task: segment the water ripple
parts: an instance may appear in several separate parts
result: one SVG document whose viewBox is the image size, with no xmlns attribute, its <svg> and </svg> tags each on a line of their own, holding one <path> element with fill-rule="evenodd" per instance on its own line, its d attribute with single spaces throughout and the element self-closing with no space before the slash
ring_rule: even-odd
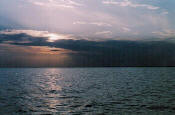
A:
<svg viewBox="0 0 175 115">
<path fill-rule="evenodd" d="M 61 68 L 51 68 L 35 69 L 30 68 L 26 69 L 0 69 L 0 114 L 5 115 L 47 115 L 79 115 L 83 114 L 88 115 L 96 115 L 131 114 L 135 115 L 136 114 L 175 114 L 175 84 L 175 68 Z"/>
</svg>

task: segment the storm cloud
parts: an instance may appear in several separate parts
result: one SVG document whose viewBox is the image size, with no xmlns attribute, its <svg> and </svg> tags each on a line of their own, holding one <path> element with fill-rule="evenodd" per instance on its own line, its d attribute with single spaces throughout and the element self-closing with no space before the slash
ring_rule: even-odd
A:
<svg viewBox="0 0 175 115">
<path fill-rule="evenodd" d="M 175 66 L 175 44 L 172 38 L 168 40 L 147 41 L 143 40 L 138 41 L 138 40 L 133 41 L 127 40 L 111 40 L 97 41 L 93 41 L 82 39 L 59 39 L 53 42 L 49 42 L 47 37 L 36 37 L 28 35 L 24 33 L 21 33 L 17 34 L 0 34 L 0 44 L 4 44 L 9 45 L 23 47 L 38 47 L 59 48 L 70 51 L 72 52 L 64 52 L 68 57 L 69 55 L 69 60 L 68 60 L 62 64 L 53 64 L 55 65 L 50 64 L 50 66 L 63 67 L 97 67 L 102 66 L 102 67 L 125 66 Z M 5 66 L 9 67 L 13 66 L 17 67 L 20 66 L 24 66 L 23 64 L 19 64 L 19 62 L 10 62 L 14 64 L 13 65 L 9 63 L 10 64 L 3 65 L 2 62 L 3 53 L 1 53 L 0 56 L 0 66 Z M 18 51 L 16 54 L 14 53 L 10 53 L 11 57 L 5 57 L 13 59 L 13 56 L 18 55 Z M 55 49 L 51 49 L 50 52 L 62 52 L 61 50 Z M 23 58 L 28 56 L 29 55 L 24 55 L 19 58 L 23 61 Z M 41 61 L 37 66 L 49 66 L 47 65 L 43 65 Z M 25 66 L 30 66 L 27 64 L 25 64 Z M 55 62 L 58 60 L 54 60 Z M 5 51 L 8 52 L 8 50 Z"/>
</svg>

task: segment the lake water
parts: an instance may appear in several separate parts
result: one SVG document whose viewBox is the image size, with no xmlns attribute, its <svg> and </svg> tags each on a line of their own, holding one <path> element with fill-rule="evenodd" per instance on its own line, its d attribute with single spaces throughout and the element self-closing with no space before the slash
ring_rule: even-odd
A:
<svg viewBox="0 0 175 115">
<path fill-rule="evenodd" d="M 175 115 L 175 68 L 27 68 L 23 69 L 17 68 L 18 69 L 13 68 L 9 69 L 5 68 L 0 68 L 0 115 L 69 115 L 136 115 Z"/>
</svg>

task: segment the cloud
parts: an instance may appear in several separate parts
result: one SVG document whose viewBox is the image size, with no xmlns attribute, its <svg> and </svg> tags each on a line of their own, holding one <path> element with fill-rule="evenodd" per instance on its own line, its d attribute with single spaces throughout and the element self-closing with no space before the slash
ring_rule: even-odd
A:
<svg viewBox="0 0 175 115">
<path fill-rule="evenodd" d="M 72 23 L 76 25 L 77 24 L 78 24 L 82 25 L 87 24 L 89 23 L 82 21 L 77 21 Z"/>
<path fill-rule="evenodd" d="M 166 15 L 170 13 L 167 11 L 165 11 L 160 14 Z"/>
<path fill-rule="evenodd" d="M 130 32 L 132 30 L 130 28 L 126 27 L 122 27 L 122 30 L 125 32 Z"/>
<path fill-rule="evenodd" d="M 94 25 L 98 26 L 111 27 L 112 25 L 108 23 L 100 22 L 89 22 L 81 21 L 77 21 L 73 23 L 73 24 L 77 25 L 75 24 L 82 25 Z"/>
<path fill-rule="evenodd" d="M 49 51 L 58 52 L 62 50 L 53 49 Z"/>
<path fill-rule="evenodd" d="M 169 37 L 175 37 L 175 30 L 167 29 L 165 29 L 161 31 L 157 31 L 151 32 L 156 35 L 157 35 L 162 38 Z"/>
<path fill-rule="evenodd" d="M 43 31 L 29 30 L 18 30 L 14 29 L 10 30 L 12 29 L 8 30 L 9 29 L 0 31 L 0 35 L 1 34 L 11 35 L 24 33 L 31 36 L 38 37 L 47 37 L 49 33 L 48 31 Z"/>
<path fill-rule="evenodd" d="M 156 10 L 160 8 L 152 5 L 144 4 L 142 4 L 134 3 L 128 0 L 123 0 L 122 2 L 112 1 L 114 0 L 109 0 L 107 1 L 102 1 L 103 4 L 110 5 L 117 5 L 123 7 L 131 7 L 135 8 L 140 7 L 145 8 L 151 10 Z"/>
<path fill-rule="evenodd" d="M 112 25 L 107 23 L 99 22 L 92 22 L 88 24 L 90 24 L 100 26 L 106 26 L 111 27 Z"/>
<path fill-rule="evenodd" d="M 102 31 L 94 33 L 97 35 L 107 35 L 105 34 L 109 35 L 113 33 L 110 31 Z"/>
<path fill-rule="evenodd" d="M 40 6 L 54 8 L 74 8 L 80 6 L 81 6 L 83 5 L 72 0 L 58 0 L 60 1 L 56 0 L 31 0 L 28 2 L 30 2 L 35 5 Z"/>
<path fill-rule="evenodd" d="M 95 37 L 100 40 L 105 38 L 102 36 L 95 36 L 94 33 L 103 31 L 108 30 L 114 32 L 111 36 L 113 39 L 117 36 L 121 38 L 128 38 L 132 39 L 137 38 L 143 39 L 144 38 L 149 38 L 156 35 L 151 32 L 155 31 L 159 31 L 160 29 L 169 28 L 171 27 L 173 29 L 174 22 L 173 7 L 172 8 L 173 2 L 171 1 L 167 1 L 167 5 L 171 3 L 171 7 L 167 8 L 167 6 L 160 5 L 165 3 L 162 1 L 157 2 L 152 0 L 148 1 L 138 0 L 19 0 L 23 2 L 18 2 L 18 0 L 13 0 L 13 3 L 9 0 L 3 0 L 0 5 L 0 26 L 3 26 L 8 29 L 12 28 L 13 29 L 27 29 L 44 30 L 53 32 L 69 34 L 73 34 L 77 36 L 86 36 L 94 39 Z M 154 9 L 158 8 L 160 9 L 152 11 L 146 9 Z M 17 6 L 23 6 L 23 10 Z M 123 6 L 122 9 L 117 6 Z M 137 35 L 131 32 L 137 32 Z M 150 6 L 154 6 L 154 8 Z M 131 29 L 129 30 L 125 28 Z"/>
<path fill-rule="evenodd" d="M 79 40 L 73 39 L 60 39 L 53 42 L 49 42 L 46 37 L 36 37 L 28 35 L 24 33 L 12 34 L 3 34 L 1 31 L 0 36 L 0 67 L 24 67 L 28 66 L 33 67 L 48 67 L 52 66 L 56 67 L 65 66 L 63 67 L 81 66 L 85 67 L 90 66 L 175 66 L 175 53 L 174 51 L 175 47 L 175 43 L 171 42 L 163 41 L 142 41 L 116 40 L 94 41 L 85 40 L 83 39 Z M 65 56 L 63 52 L 65 52 L 67 57 L 65 61 Z M 26 40 L 31 42 L 20 42 Z M 4 43 L 7 41 L 12 41 L 8 43 Z M 40 53 L 34 54 L 39 51 Z"/>
<path fill-rule="evenodd" d="M 98 36 L 96 37 L 101 37 L 101 39 L 103 37 L 105 39 L 111 39 L 112 37 L 112 33 L 113 35 L 112 31 L 108 31 L 110 30 L 106 31 L 101 31 L 95 32 L 95 37 Z M 102 39 L 102 40 L 103 40 L 104 39 Z"/>
<path fill-rule="evenodd" d="M 0 31 L 0 34 L 7 35 L 13 35 L 26 34 L 26 35 L 38 38 L 44 37 L 42 38 L 48 38 L 46 39 L 50 42 L 53 42 L 59 39 L 73 39 L 75 38 L 71 35 L 61 34 L 51 33 L 47 31 L 43 31 L 31 30 L 17 30 L 13 29 L 15 30 L 4 30 Z"/>
</svg>

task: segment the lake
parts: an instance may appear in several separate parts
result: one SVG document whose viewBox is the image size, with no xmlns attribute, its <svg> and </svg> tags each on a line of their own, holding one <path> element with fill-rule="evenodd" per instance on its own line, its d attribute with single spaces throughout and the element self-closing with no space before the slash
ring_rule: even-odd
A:
<svg viewBox="0 0 175 115">
<path fill-rule="evenodd" d="M 117 115 L 160 115 L 175 115 L 175 68 L 160 68 L 156 67 L 152 68 L 146 67 L 136 68 L 118 67 L 114 68 L 0 68 L 0 115 Z"/>
</svg>

